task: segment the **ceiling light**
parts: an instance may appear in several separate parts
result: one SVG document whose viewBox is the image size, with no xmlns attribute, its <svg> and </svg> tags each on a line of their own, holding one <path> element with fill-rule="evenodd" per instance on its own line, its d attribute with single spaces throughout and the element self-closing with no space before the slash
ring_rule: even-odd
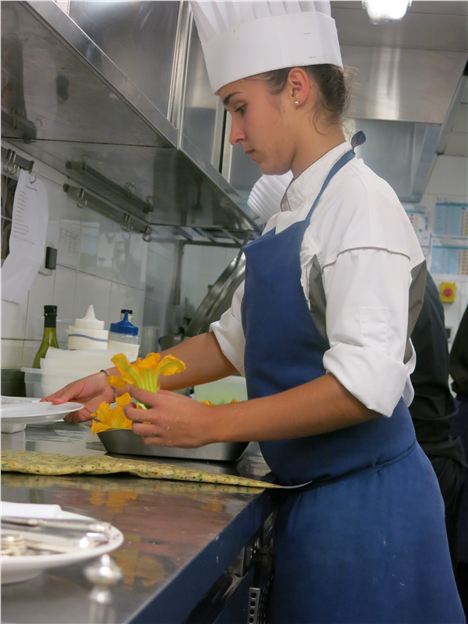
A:
<svg viewBox="0 0 468 624">
<path fill-rule="evenodd" d="M 383 22 L 400 20 L 405 14 L 408 8 L 411 4 L 411 0 L 362 0 L 362 5 L 366 10 L 371 21 L 376 24 L 383 23 Z"/>
</svg>

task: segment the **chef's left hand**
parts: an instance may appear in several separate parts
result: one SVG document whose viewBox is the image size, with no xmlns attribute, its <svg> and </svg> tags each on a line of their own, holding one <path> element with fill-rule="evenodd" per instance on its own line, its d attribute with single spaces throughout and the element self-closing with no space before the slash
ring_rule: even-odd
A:
<svg viewBox="0 0 468 624">
<path fill-rule="evenodd" d="M 146 405 L 148 409 L 139 409 L 130 404 L 124 409 L 128 418 L 133 421 L 133 431 L 143 437 L 145 444 L 175 447 L 190 448 L 198 447 L 216 441 L 210 435 L 215 415 L 215 408 L 207 406 L 188 397 L 172 392 L 160 389 L 157 394 L 136 387 L 132 387 L 128 390 L 132 397 Z"/>
</svg>

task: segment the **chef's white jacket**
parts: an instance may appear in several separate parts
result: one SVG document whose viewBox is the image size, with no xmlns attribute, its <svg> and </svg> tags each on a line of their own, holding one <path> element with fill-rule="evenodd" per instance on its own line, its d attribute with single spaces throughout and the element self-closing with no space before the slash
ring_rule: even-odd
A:
<svg viewBox="0 0 468 624">
<path fill-rule="evenodd" d="M 402 396 L 408 405 L 414 396 L 409 376 L 414 369 L 415 355 L 409 338 L 424 296 L 425 274 L 425 259 L 410 221 L 392 188 L 356 157 L 340 170 L 330 182 L 314 211 L 303 239 L 300 253 L 302 290 L 316 326 L 328 340 L 329 347 L 323 355 L 324 369 L 338 379 L 344 387 L 367 407 L 389 417 Z M 281 203 L 281 211 L 271 217 L 265 228 L 265 232 L 275 227 L 277 234 L 292 224 L 305 218 L 331 167 L 352 146 L 345 141 L 314 163 L 289 185 Z M 235 293 L 231 306 L 211 327 L 224 354 L 240 373 L 244 375 L 244 353 L 245 341 L 241 319 L 241 306 L 244 289 L 243 283 Z"/>
</svg>

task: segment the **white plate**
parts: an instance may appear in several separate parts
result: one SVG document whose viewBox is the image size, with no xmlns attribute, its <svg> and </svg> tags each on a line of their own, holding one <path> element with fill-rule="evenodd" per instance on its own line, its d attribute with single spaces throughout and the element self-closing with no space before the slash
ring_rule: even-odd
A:
<svg viewBox="0 0 468 624">
<path fill-rule="evenodd" d="M 82 403 L 72 402 L 68 402 L 60 404 L 53 404 L 49 402 L 44 402 L 37 399 L 21 397 L 5 397 L 1 396 L 1 415 L 2 421 L 8 423 L 29 424 L 60 420 L 60 417 L 68 413 L 76 411 L 83 407 Z"/>
<path fill-rule="evenodd" d="M 13 583 L 30 579 L 38 575 L 48 569 L 82 562 L 102 555 L 112 551 L 119 547 L 123 541 L 123 534 L 115 527 L 111 525 L 108 543 L 97 547 L 64 554 L 54 554 L 15 556 L 4 556 L 1 560 L 1 583 L 6 584 Z M 87 517 L 77 514 L 61 511 L 59 515 L 54 515 L 54 519 L 58 518 L 71 519 L 91 519 Z"/>
</svg>

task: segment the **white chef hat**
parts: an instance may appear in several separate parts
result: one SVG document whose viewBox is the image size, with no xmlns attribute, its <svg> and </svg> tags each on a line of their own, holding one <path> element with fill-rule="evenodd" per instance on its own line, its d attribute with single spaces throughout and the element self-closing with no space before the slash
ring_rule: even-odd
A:
<svg viewBox="0 0 468 624">
<path fill-rule="evenodd" d="M 280 68 L 321 64 L 331 64 L 342 66 L 342 62 L 335 22 L 330 13 L 330 3 L 326 1 L 273 0 L 269 1 L 205 1 L 191 1 L 193 12 L 203 50 L 211 86 L 215 93 L 224 85 L 239 79 Z"/>
<path fill-rule="evenodd" d="M 256 222 L 263 225 L 269 220 L 271 216 L 281 210 L 281 202 L 286 190 L 293 178 L 293 173 L 290 171 L 281 175 L 262 175 L 257 181 L 252 188 L 248 198 L 247 203 L 254 214 Z"/>
</svg>

